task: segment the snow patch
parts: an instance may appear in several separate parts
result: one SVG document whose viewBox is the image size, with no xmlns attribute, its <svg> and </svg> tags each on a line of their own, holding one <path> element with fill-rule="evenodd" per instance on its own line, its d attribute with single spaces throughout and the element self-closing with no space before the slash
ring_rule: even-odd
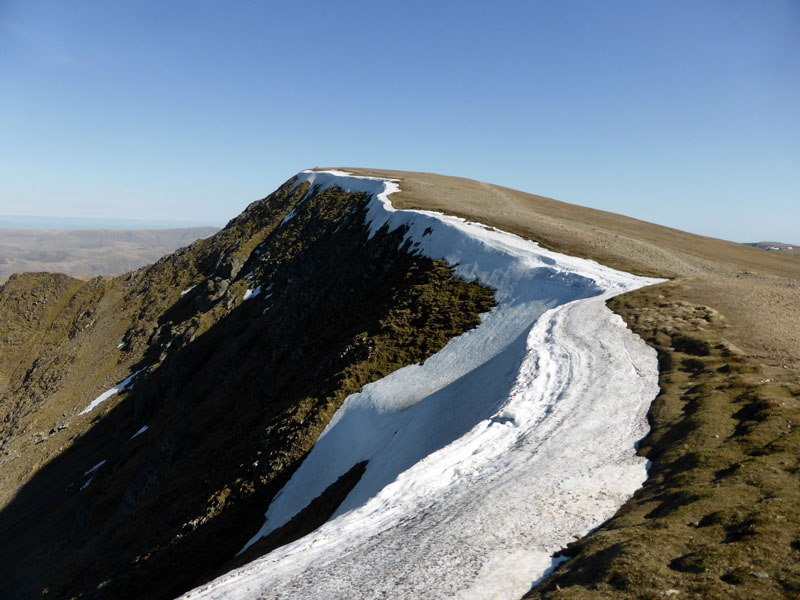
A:
<svg viewBox="0 0 800 600">
<path fill-rule="evenodd" d="M 93 474 L 95 472 L 102 466 L 106 463 L 106 462 L 105 458 L 98 463 L 83 474 L 83 477 Z"/>
<path fill-rule="evenodd" d="M 282 226 L 286 223 L 292 220 L 296 214 L 296 208 L 301 203 L 298 203 L 295 208 L 292 209 L 281 222 L 278 227 Z"/>
<path fill-rule="evenodd" d="M 245 301 L 257 296 L 261 293 L 262 289 L 260 285 L 255 288 L 251 289 L 247 289 L 243 297 L 244 302 Z"/>
<path fill-rule="evenodd" d="M 387 196 L 398 189 L 396 182 L 332 172 L 300 172 L 294 186 L 306 181 L 319 191 L 335 185 L 347 191 L 371 194 L 366 216 L 372 237 L 380 228 L 408 227 L 406 237 L 422 255 L 446 261 L 460 278 L 494 287 L 498 307 L 483 315 L 480 326 L 454 339 L 425 363 L 404 367 L 347 398 L 297 471 L 268 507 L 263 527 L 242 550 L 284 524 L 358 462 L 368 460 L 366 472 L 330 520 L 310 534 L 187 594 L 186 598 L 370 598 L 388 595 L 398 598 L 518 598 L 555 566 L 552 554 L 612 516 L 647 477 L 646 460 L 635 455 L 634 444 L 647 433 L 646 411 L 658 390 L 656 354 L 604 305 L 611 296 L 661 281 L 637 277 L 588 261 L 551 252 L 517 236 L 432 212 L 395 210 Z"/>
<path fill-rule="evenodd" d="M 85 472 L 82 477 L 90 476 L 85 482 L 79 489 L 79 491 L 85 490 L 91 483 L 93 479 L 93 474 L 102 466 L 106 463 L 106 460 L 104 459 L 91 468 Z"/>
<path fill-rule="evenodd" d="M 135 433 L 129 438 L 129 441 L 132 440 L 145 432 L 149 429 L 149 425 L 144 425 Z"/>
<path fill-rule="evenodd" d="M 109 398 L 123 390 L 131 386 L 134 378 L 147 368 L 143 368 L 135 372 L 118 384 L 105 392 L 99 396 L 94 400 L 83 410 L 78 414 L 81 415 L 86 414 L 90 412 Z"/>
</svg>

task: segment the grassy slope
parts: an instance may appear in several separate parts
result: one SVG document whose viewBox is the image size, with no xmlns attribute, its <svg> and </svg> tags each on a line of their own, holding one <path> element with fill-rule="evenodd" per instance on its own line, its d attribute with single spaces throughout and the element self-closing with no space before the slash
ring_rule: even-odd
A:
<svg viewBox="0 0 800 600">
<path fill-rule="evenodd" d="M 470 180 L 415 173 L 351 169 L 361 174 L 399 178 L 403 192 L 391 198 L 396 207 L 438 210 L 511 231 L 558 251 L 589 258 L 626 271 L 672 278 L 670 282 L 619 297 L 609 304 L 660 354 L 662 391 L 650 410 L 651 433 L 641 442 L 640 453 L 653 461 L 648 482 L 608 523 L 567 551 L 573 558 L 527 596 L 533 598 L 640 598 L 674 596 L 708 598 L 767 598 L 800 596 L 800 433 L 800 267 L 795 259 L 754 248 L 695 235 Z"/>
</svg>

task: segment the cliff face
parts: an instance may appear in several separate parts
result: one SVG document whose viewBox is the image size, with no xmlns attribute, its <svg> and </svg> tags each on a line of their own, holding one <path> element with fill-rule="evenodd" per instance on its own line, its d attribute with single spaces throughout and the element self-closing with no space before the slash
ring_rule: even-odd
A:
<svg viewBox="0 0 800 600">
<path fill-rule="evenodd" d="M 302 461 L 344 397 L 406 364 L 424 361 L 455 336 L 477 325 L 494 303 L 491 290 L 456 278 L 446 264 L 416 255 L 404 240 L 403 230 L 381 230 L 371 238 L 365 222 L 367 197 L 333 188 L 322 191 L 289 181 L 264 200 L 254 203 L 222 231 L 132 274 L 83 282 L 61 275 L 27 274 L 12 277 L 0 290 L 0 506 L 0 597 L 173 597 L 222 570 L 262 524 L 264 509 Z M 355 464 L 352 472 L 312 508 L 317 520 L 326 518 L 364 470 Z M 116 386 L 119 390 L 88 410 L 93 401 Z M 280 544 L 303 533 L 283 530 Z"/>
</svg>

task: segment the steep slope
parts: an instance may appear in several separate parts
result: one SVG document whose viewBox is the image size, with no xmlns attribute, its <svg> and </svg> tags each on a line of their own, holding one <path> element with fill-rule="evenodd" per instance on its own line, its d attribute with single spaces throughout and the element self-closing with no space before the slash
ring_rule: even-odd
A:
<svg viewBox="0 0 800 600">
<path fill-rule="evenodd" d="M 367 197 L 331 188 L 319 194 L 291 181 L 264 200 L 254 204 L 218 234 L 125 277 L 81 282 L 62 276 L 30 275 L 14 276 L 0 291 L 1 337 L 15 352 L 2 354 L 2 512 L 0 516 L 0 597 L 171 597 L 203 580 L 237 552 L 259 527 L 263 508 L 295 469 L 343 399 L 368 382 L 434 354 L 450 338 L 480 323 L 478 315 L 493 307 L 492 291 L 456 278 L 444 264 L 411 253 L 401 230 L 370 233 L 364 224 Z M 119 383 L 137 373 L 126 388 Z M 117 386 L 118 394 L 103 394 Z"/>
</svg>

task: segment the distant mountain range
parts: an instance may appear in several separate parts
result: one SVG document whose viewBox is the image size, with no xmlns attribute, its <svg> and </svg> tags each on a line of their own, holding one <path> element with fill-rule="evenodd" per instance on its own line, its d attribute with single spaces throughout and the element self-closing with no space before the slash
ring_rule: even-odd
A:
<svg viewBox="0 0 800 600">
<path fill-rule="evenodd" d="M 213 227 L 194 227 L 188 228 L 136 230 L 93 229 L 63 231 L 36 229 L 0 229 L 0 279 L 7 278 L 14 273 L 33 272 L 59 272 L 74 276 L 93 276 L 125 273 L 152 263 L 164 256 L 199 239 L 213 235 L 218 229 Z"/>
<path fill-rule="evenodd" d="M 178 229 L 210 226 L 207 221 L 150 219 L 112 218 L 70 217 L 48 216 L 10 215 L 0 214 L 0 230 L 6 229 L 33 230 L 91 230 L 103 229 L 126 230 Z"/>
</svg>

